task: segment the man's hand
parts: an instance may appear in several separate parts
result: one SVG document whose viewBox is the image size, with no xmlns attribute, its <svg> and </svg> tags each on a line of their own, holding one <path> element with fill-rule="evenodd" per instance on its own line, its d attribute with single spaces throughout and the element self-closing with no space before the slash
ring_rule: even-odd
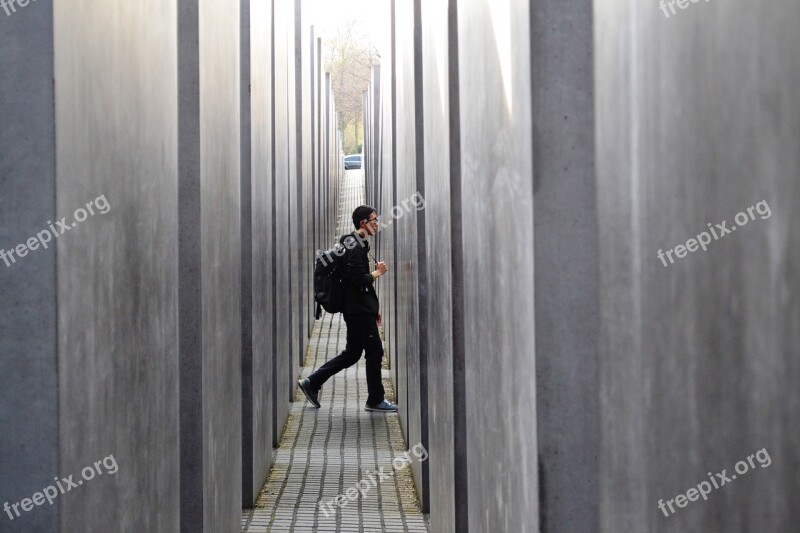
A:
<svg viewBox="0 0 800 533">
<path fill-rule="evenodd" d="M 380 327 L 381 327 L 383 323 L 382 319 L 382 315 L 383 314 L 379 313 L 377 315 L 377 326 Z"/>
<path fill-rule="evenodd" d="M 384 274 L 388 271 L 388 267 L 387 267 L 385 262 L 378 262 L 376 266 L 376 270 L 373 272 L 374 278 L 378 278 Z"/>
</svg>

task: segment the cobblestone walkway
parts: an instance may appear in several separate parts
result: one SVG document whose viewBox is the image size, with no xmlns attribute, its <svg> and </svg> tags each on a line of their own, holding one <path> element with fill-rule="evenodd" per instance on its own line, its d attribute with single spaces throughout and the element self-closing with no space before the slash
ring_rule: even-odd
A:
<svg viewBox="0 0 800 533">
<path fill-rule="evenodd" d="M 288 531 L 307 532 L 428 532 L 427 518 L 421 513 L 410 469 L 402 463 L 404 457 L 419 461 L 414 454 L 403 455 L 407 449 L 396 413 L 388 415 L 363 411 L 368 389 L 363 356 L 358 364 L 336 375 L 327 382 L 320 393 L 321 409 L 314 409 L 298 388 L 268 482 L 259 496 L 255 509 L 245 511 L 242 521 L 243 531 L 249 533 Z M 342 351 L 345 345 L 346 327 L 340 315 L 324 315 L 315 323 L 302 374 L 303 378 Z M 363 173 L 348 171 L 342 193 L 341 212 L 350 213 L 363 199 Z M 338 506 L 321 507 L 360 483 L 364 492 Z M 387 370 L 383 370 L 387 400 L 394 400 L 394 393 Z M 350 217 L 340 217 L 340 235 L 350 230 L 345 224 Z M 383 469 L 383 479 L 374 473 Z"/>
</svg>

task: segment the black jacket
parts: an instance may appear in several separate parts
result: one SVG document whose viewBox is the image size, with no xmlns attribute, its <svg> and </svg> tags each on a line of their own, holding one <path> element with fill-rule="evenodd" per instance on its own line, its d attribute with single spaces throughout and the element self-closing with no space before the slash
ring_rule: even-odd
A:
<svg viewBox="0 0 800 533">
<path fill-rule="evenodd" d="M 367 313 L 375 316 L 379 311 L 379 301 L 374 286 L 374 281 L 371 274 L 370 261 L 368 255 L 370 248 L 368 242 L 354 231 L 353 233 L 342 235 L 339 240 L 345 247 L 345 252 L 341 258 L 341 267 L 346 288 L 344 296 L 343 313 Z"/>
</svg>

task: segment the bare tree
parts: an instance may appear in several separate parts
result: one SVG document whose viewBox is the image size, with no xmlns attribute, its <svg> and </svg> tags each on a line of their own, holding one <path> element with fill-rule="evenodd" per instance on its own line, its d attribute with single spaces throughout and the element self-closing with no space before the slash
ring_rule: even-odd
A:
<svg viewBox="0 0 800 533">
<path fill-rule="evenodd" d="M 379 56 L 375 47 L 361 29 L 361 22 L 352 20 L 337 28 L 336 34 L 326 42 L 327 54 L 326 69 L 331 75 L 332 86 L 339 116 L 339 127 L 343 133 L 353 124 L 355 131 L 354 139 L 345 138 L 345 153 L 354 153 L 360 143 L 363 127 L 362 96 L 369 86 L 372 67 L 379 63 Z"/>
</svg>

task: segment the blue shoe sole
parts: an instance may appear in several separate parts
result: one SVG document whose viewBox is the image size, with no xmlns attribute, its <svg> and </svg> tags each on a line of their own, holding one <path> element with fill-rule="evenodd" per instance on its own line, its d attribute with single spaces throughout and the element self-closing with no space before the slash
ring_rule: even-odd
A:
<svg viewBox="0 0 800 533">
<path fill-rule="evenodd" d="M 374 407 L 365 406 L 365 411 L 375 412 L 394 413 L 398 412 L 398 408 L 389 409 L 385 409 Z"/>
</svg>

